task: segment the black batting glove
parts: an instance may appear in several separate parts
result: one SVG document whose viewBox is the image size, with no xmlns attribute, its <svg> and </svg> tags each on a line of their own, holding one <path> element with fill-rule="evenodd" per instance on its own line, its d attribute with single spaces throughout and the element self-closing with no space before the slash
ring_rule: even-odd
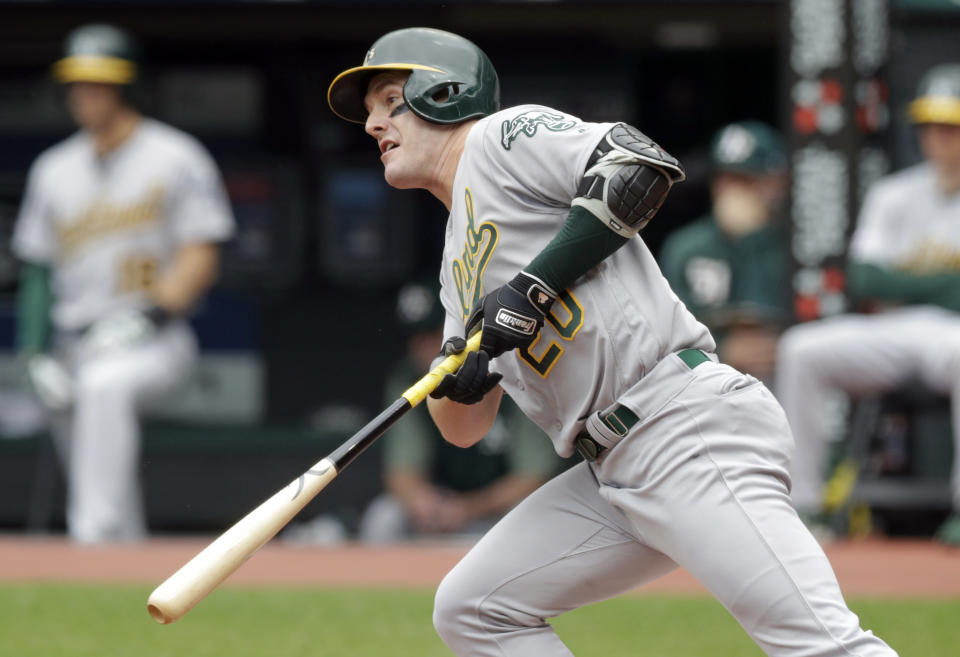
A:
<svg viewBox="0 0 960 657">
<path fill-rule="evenodd" d="M 445 397 L 462 404 L 473 404 L 478 402 L 503 379 L 501 374 L 489 372 L 489 355 L 483 352 L 469 352 L 456 374 L 447 374 L 430 394 L 432 398 L 439 399 Z M 445 341 L 441 351 L 441 356 L 449 356 L 463 351 L 466 347 L 466 339 L 459 337 L 452 337 Z"/>
<path fill-rule="evenodd" d="M 466 331 L 469 336 L 477 330 L 482 330 L 480 349 L 493 358 L 513 349 L 527 347 L 535 340 L 543 324 L 546 315 L 557 296 L 555 292 L 542 282 L 525 273 L 521 272 L 505 285 L 484 296 L 474 308 L 467 321 Z"/>
</svg>

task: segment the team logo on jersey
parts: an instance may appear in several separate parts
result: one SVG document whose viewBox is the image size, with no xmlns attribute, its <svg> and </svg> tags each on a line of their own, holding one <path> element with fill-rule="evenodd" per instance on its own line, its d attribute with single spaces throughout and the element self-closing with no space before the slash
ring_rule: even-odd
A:
<svg viewBox="0 0 960 657">
<path fill-rule="evenodd" d="M 568 130 L 577 125 L 577 121 L 561 114 L 535 110 L 531 110 L 523 113 L 512 119 L 502 122 L 502 131 L 501 144 L 506 150 L 510 149 L 513 142 L 522 135 L 532 138 L 541 126 L 550 131 L 559 132 Z"/>
<path fill-rule="evenodd" d="M 160 220 L 165 194 L 164 188 L 158 185 L 151 188 L 140 201 L 126 205 L 118 205 L 104 199 L 99 199 L 82 211 L 75 220 L 58 224 L 57 228 L 59 248 L 62 254 L 68 255 L 84 244 L 118 232 L 137 228 L 146 224 L 155 223 Z"/>
<path fill-rule="evenodd" d="M 722 260 L 703 257 L 693 257 L 686 264 L 685 273 L 691 296 L 696 304 L 703 306 L 716 306 L 721 304 L 729 298 L 732 274 L 729 264 Z"/>
<path fill-rule="evenodd" d="M 500 309 L 495 318 L 496 323 L 507 328 L 516 333 L 524 335 L 533 335 L 537 329 L 537 322 L 533 318 L 505 309 Z"/>
<path fill-rule="evenodd" d="M 467 223 L 464 248 L 460 257 L 455 259 L 451 265 L 453 278 L 458 294 L 463 317 L 466 318 L 480 298 L 484 271 L 497 244 L 498 238 L 498 231 L 495 225 L 488 221 L 476 226 L 474 203 L 471 190 L 467 187 L 464 194 Z"/>
<path fill-rule="evenodd" d="M 960 251 L 951 245 L 938 242 L 928 241 L 918 245 L 898 264 L 903 270 L 919 273 L 928 273 L 936 271 L 955 271 L 960 270 Z"/>
</svg>

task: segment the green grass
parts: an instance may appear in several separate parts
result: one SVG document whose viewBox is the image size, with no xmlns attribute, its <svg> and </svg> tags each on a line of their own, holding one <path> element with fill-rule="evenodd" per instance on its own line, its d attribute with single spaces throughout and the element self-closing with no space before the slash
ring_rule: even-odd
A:
<svg viewBox="0 0 960 657">
<path fill-rule="evenodd" d="M 218 590 L 177 623 L 165 627 L 154 622 L 146 612 L 147 587 L 20 584 L 0 586 L 0 656 L 7 657 L 274 657 L 353 656 L 437 657 L 450 655 L 433 630 L 431 621 L 432 591 L 264 590 L 229 588 Z M 612 657 L 761 657 L 761 653 L 720 605 L 706 597 L 645 596 L 624 597 L 573 612 L 554 622 L 561 637 L 577 655 Z M 861 615 L 862 623 L 884 637 L 902 656 L 955 657 L 960 653 L 960 601 L 854 600 L 850 605 Z"/>
</svg>

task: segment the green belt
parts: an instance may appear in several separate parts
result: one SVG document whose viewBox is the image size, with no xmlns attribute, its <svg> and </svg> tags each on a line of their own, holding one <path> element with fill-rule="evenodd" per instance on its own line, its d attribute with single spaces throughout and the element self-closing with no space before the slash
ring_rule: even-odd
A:
<svg viewBox="0 0 960 657">
<path fill-rule="evenodd" d="M 623 405 L 619 405 L 601 419 L 613 432 L 622 437 L 639 421 L 639 417 L 628 408 Z M 597 442 L 584 428 L 577 437 L 574 442 L 576 449 L 585 460 L 591 461 L 596 460 L 606 447 Z M 692 370 L 701 364 L 710 360 L 705 353 L 697 349 L 687 349 L 677 353 L 678 357 Z"/>
<path fill-rule="evenodd" d="M 676 353 L 678 356 L 691 370 L 696 368 L 699 365 L 710 360 L 710 359 L 705 353 L 698 349 L 686 349 Z"/>
</svg>

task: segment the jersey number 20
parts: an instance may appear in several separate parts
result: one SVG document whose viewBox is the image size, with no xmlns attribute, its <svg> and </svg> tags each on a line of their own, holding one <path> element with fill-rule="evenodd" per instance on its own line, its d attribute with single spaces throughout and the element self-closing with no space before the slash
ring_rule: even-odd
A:
<svg viewBox="0 0 960 657">
<path fill-rule="evenodd" d="M 572 341 L 583 324 L 583 308 L 569 290 L 564 290 L 558 296 L 549 313 L 546 317 L 546 323 L 536 339 L 527 347 L 519 350 L 519 356 L 542 377 L 546 378 L 565 350 L 559 341 L 545 337 L 546 324 L 553 328 L 558 337 L 565 341 Z"/>
</svg>

